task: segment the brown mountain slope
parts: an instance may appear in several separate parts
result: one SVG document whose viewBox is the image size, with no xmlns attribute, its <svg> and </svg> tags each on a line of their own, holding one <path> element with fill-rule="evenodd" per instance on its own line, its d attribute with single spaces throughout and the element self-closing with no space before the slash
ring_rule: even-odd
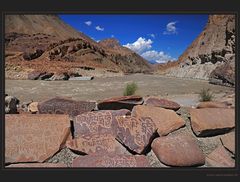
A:
<svg viewBox="0 0 240 182">
<path fill-rule="evenodd" d="M 95 70 L 97 67 L 105 70 L 104 72 L 123 73 L 151 72 L 151 68 L 147 61 L 132 51 L 124 47 L 113 41 L 116 46 L 110 46 L 108 40 L 102 41 L 99 44 L 82 33 L 77 31 L 65 23 L 58 17 L 54 15 L 7 15 L 5 22 L 5 47 L 6 69 L 7 72 L 15 71 L 16 67 L 23 72 L 37 71 L 54 73 L 75 72 L 82 74 L 80 68 L 86 68 L 88 70 Z"/>
<path fill-rule="evenodd" d="M 95 42 L 90 38 L 82 33 L 77 31 L 73 28 L 64 22 L 56 15 L 6 15 L 5 20 L 5 33 L 18 32 L 16 33 L 31 34 L 42 33 L 51 35 L 56 36 L 57 40 L 62 40 L 70 38 L 76 38 L 80 37 L 87 40 L 91 42 Z"/>
<path fill-rule="evenodd" d="M 216 69 L 223 70 L 218 68 L 225 67 L 229 68 L 229 71 L 234 70 L 235 64 L 229 63 L 227 62 L 235 62 L 235 19 L 234 15 L 210 15 L 206 26 L 201 33 L 178 59 L 178 65 L 168 70 L 167 75 L 179 77 L 185 77 L 201 79 L 209 80 L 213 83 L 218 83 L 226 85 L 234 85 L 234 73 L 228 73 L 228 78 L 230 74 L 231 79 L 225 79 L 225 72 L 218 71 L 212 72 Z M 227 64 L 229 66 L 222 66 Z"/>
<path fill-rule="evenodd" d="M 117 40 L 113 38 L 109 38 L 111 39 L 106 39 L 99 42 L 98 44 L 105 48 L 106 52 L 106 53 L 110 58 L 111 56 L 112 61 L 120 67 L 123 71 L 128 73 L 141 72 L 149 73 L 152 72 L 152 69 L 150 64 L 143 58 L 131 50 L 125 47 L 121 46 Z"/>
</svg>

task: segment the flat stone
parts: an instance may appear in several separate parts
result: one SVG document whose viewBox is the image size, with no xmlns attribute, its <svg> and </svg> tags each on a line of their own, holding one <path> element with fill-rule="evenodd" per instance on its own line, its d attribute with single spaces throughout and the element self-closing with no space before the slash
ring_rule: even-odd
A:
<svg viewBox="0 0 240 182">
<path fill-rule="evenodd" d="M 116 140 L 117 134 L 122 126 L 119 125 L 118 120 L 119 117 L 124 117 L 131 114 L 130 110 L 125 109 L 119 110 L 105 110 L 99 111 L 89 112 L 76 116 L 73 122 L 74 130 L 74 135 L 73 139 L 69 139 L 67 143 L 67 147 L 75 151 L 81 152 L 87 154 L 105 152 L 116 152 L 120 151 L 119 142 Z"/>
<path fill-rule="evenodd" d="M 228 107 L 226 103 L 220 102 L 209 101 L 207 102 L 200 102 L 197 106 L 196 108 L 227 108 Z"/>
<path fill-rule="evenodd" d="M 45 114 L 41 115 L 23 114 L 16 115 L 12 114 L 13 115 L 5 115 L 5 163 L 30 162 L 42 162 L 51 157 L 64 146 L 67 139 L 70 133 L 70 124 L 69 117 L 66 115 Z"/>
<path fill-rule="evenodd" d="M 179 109 L 180 107 L 181 106 L 177 103 L 166 99 L 162 99 L 153 97 L 148 98 L 145 102 L 146 105 L 152 106 L 159 107 L 167 109 L 175 110 L 175 111 Z"/>
<path fill-rule="evenodd" d="M 224 135 L 220 138 L 222 143 L 224 147 L 228 149 L 231 153 L 235 154 L 235 132 L 231 132 L 229 133 Z"/>
<path fill-rule="evenodd" d="M 141 154 L 146 153 L 146 151 L 155 136 L 156 132 L 156 127 L 154 123 L 151 118 L 146 117 L 144 118 L 137 118 L 129 116 L 117 116 L 116 118 L 117 124 L 116 139 L 125 146 L 129 148 L 132 151 L 136 153 Z"/>
<path fill-rule="evenodd" d="M 116 97 L 110 98 L 98 103 L 98 109 L 101 110 L 114 110 L 125 109 L 132 110 L 132 108 L 136 105 L 138 105 L 143 104 L 143 100 L 142 97 L 138 96 L 124 96 L 120 97 Z"/>
<path fill-rule="evenodd" d="M 74 151 L 76 151 L 84 154 L 103 153 L 109 152 L 109 153 L 113 152 L 114 153 L 121 153 L 122 146 L 121 145 L 110 132 L 105 134 L 92 134 L 87 136 L 70 139 L 67 142 L 67 147 Z"/>
<path fill-rule="evenodd" d="M 147 160 L 146 156 L 128 155 L 123 155 L 117 154 L 107 153 L 103 155 L 88 155 L 79 157 L 75 159 L 74 160 L 72 166 L 73 167 L 103 167 L 107 168 L 126 167 L 150 167 L 150 166 Z"/>
<path fill-rule="evenodd" d="M 28 112 L 35 113 L 39 112 L 38 111 L 38 102 L 33 102 L 29 104 L 28 107 Z"/>
<path fill-rule="evenodd" d="M 5 167 L 7 168 L 66 168 L 67 166 L 66 164 L 60 163 L 20 163 L 16 164 L 12 164 Z"/>
<path fill-rule="evenodd" d="M 226 150 L 223 146 L 220 146 L 218 147 L 211 153 L 206 157 L 206 164 L 207 162 L 210 166 L 215 167 L 233 167 L 235 166 L 235 162 L 230 156 Z"/>
<path fill-rule="evenodd" d="M 185 121 L 172 110 L 162 108 L 158 107 L 149 106 L 143 105 L 138 105 L 140 106 L 135 106 L 132 111 L 132 116 L 141 118 L 142 117 L 149 117 L 152 119 L 156 126 L 158 134 L 161 136 L 163 136 L 168 134 L 171 132 L 176 130 L 185 125 Z"/>
<path fill-rule="evenodd" d="M 121 116 L 130 115 L 130 111 L 125 109 L 120 109 L 122 110 L 105 110 L 99 111 L 89 112 L 76 116 L 76 117 L 73 122 L 74 128 L 74 137 L 76 138 L 83 137 L 95 134 L 103 134 L 110 133 L 114 135 L 115 137 L 116 129 L 116 125 L 117 121 L 116 120 L 116 116 Z"/>
<path fill-rule="evenodd" d="M 169 166 L 196 166 L 203 165 L 205 162 L 205 158 L 203 153 L 197 144 L 196 140 L 191 136 L 189 135 L 177 135 L 175 136 L 166 136 L 157 138 L 153 141 L 151 146 L 153 151 L 161 162 Z"/>
<path fill-rule="evenodd" d="M 190 109 L 191 126 L 195 134 L 200 137 L 205 136 L 211 136 L 219 134 L 223 134 L 235 127 L 235 113 L 234 109 L 216 108 L 204 108 L 202 109 Z"/>
<path fill-rule="evenodd" d="M 87 112 L 91 111 L 96 107 L 96 103 L 94 102 L 81 101 L 77 101 L 67 98 L 55 97 L 55 98 L 44 101 L 39 103 L 38 106 L 38 110 L 40 114 L 67 114 L 71 116 L 72 117 L 76 116 L 85 112 Z"/>
</svg>

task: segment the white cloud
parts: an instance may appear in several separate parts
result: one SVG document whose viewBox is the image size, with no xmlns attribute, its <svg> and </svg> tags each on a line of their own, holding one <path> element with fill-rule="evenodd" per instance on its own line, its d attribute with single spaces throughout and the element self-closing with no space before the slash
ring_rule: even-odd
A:
<svg viewBox="0 0 240 182">
<path fill-rule="evenodd" d="M 104 28 L 99 26 L 97 26 L 95 27 L 97 31 L 104 31 Z"/>
<path fill-rule="evenodd" d="M 91 21 L 88 21 L 84 22 L 87 26 L 91 26 L 92 22 Z"/>
<path fill-rule="evenodd" d="M 114 35 L 111 35 L 112 38 L 114 38 Z"/>
<path fill-rule="evenodd" d="M 136 41 L 132 43 L 127 43 L 126 45 L 122 45 L 130 49 L 139 54 L 140 54 L 147 50 L 151 49 L 152 46 L 150 45 L 154 42 L 150 39 L 146 40 L 145 38 L 139 37 Z"/>
<path fill-rule="evenodd" d="M 177 30 L 176 25 L 177 21 L 173 22 L 169 22 L 166 26 L 166 30 L 162 33 L 165 35 L 176 34 L 178 33 Z"/>
<path fill-rule="evenodd" d="M 171 57 L 170 55 L 166 54 L 162 51 L 158 51 L 160 52 L 153 50 L 149 50 L 151 51 L 147 51 L 140 55 L 144 58 L 149 61 L 154 61 L 158 63 L 164 63 L 170 60 L 176 60 L 176 59 Z"/>
<path fill-rule="evenodd" d="M 154 34 L 147 34 L 153 38 L 155 38 L 157 36 Z"/>
</svg>

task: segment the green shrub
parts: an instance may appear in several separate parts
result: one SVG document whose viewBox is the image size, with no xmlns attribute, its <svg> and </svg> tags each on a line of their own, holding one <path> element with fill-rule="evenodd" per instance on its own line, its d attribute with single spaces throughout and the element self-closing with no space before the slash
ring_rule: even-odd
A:
<svg viewBox="0 0 240 182">
<path fill-rule="evenodd" d="M 209 90 L 211 89 L 202 89 L 200 92 L 199 96 L 200 98 L 201 103 L 202 102 L 209 101 L 213 100 L 213 93 Z"/>
<path fill-rule="evenodd" d="M 126 96 L 134 95 L 136 91 L 138 88 L 137 84 L 134 82 L 130 83 L 128 83 L 125 88 L 124 91 L 123 95 Z"/>
</svg>

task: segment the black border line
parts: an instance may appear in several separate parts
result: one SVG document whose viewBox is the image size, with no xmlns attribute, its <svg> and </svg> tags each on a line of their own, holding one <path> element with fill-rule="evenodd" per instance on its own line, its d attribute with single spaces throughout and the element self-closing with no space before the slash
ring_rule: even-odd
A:
<svg viewBox="0 0 240 182">
<path fill-rule="evenodd" d="M 121 11 L 116 10 L 110 11 L 103 10 L 99 11 L 95 11 L 89 10 L 87 7 L 88 10 L 81 10 L 81 14 L 114 14 L 118 14 L 124 12 L 124 14 L 155 14 L 159 14 L 159 12 L 162 14 L 191 14 L 189 13 L 195 14 L 229 14 L 229 12 L 233 13 L 237 15 L 236 21 L 237 23 L 235 24 L 236 28 L 236 48 L 235 46 L 236 52 L 236 60 L 235 64 L 236 64 L 235 70 L 236 78 L 235 95 L 236 93 L 235 100 L 236 105 L 235 111 L 236 113 L 235 118 L 236 116 L 236 121 L 238 121 L 239 117 L 237 110 L 238 110 L 238 104 L 237 106 L 239 100 L 238 96 L 239 86 L 238 78 L 239 74 L 237 71 L 239 67 L 238 58 L 238 52 L 239 54 L 238 45 L 238 22 L 239 18 L 238 13 L 236 10 L 232 11 L 233 7 L 229 9 L 229 5 L 224 8 L 229 10 L 225 11 L 212 11 L 209 13 L 209 11 L 202 11 L 196 10 L 190 11 L 186 9 L 185 11 L 152 11 L 144 11 L 146 10 L 140 11 L 125 11 L 119 10 Z M 213 171 L 217 173 L 215 174 L 213 173 L 213 176 L 218 176 L 217 174 L 221 175 L 219 170 L 227 170 L 231 172 L 234 170 L 232 169 L 218 168 L 191 168 L 191 170 L 196 170 L 200 173 L 202 171 L 209 171 L 209 169 L 213 172 Z M 175 173 L 178 171 L 182 172 L 183 171 L 190 170 L 188 169 L 183 169 L 177 168 L 176 171 L 172 167 L 171 169 L 167 168 L 168 169 L 160 168 L 144 168 L 143 170 L 152 171 L 156 169 L 164 171 L 165 170 L 170 173 L 170 171 L 174 172 Z M 43 14 L 53 13 L 54 12 L 54 14 L 75 14 L 75 13 L 79 14 L 79 12 L 77 11 L 71 11 L 66 11 L 54 11 L 43 11 Z M 236 143 L 239 142 L 238 139 L 239 135 L 238 132 L 239 126 L 237 122 L 235 128 L 235 131 L 237 136 L 236 140 L 237 139 Z M 30 11 L 25 11 L 24 15 L 25 14 L 40 14 L 37 12 L 42 12 L 40 11 L 35 11 L 31 13 L 28 12 Z M 2 75 L 3 81 L 2 79 L 3 87 L 1 88 L 4 88 L 5 80 L 5 75 L 3 71 Z M 236 161 L 238 161 L 238 145 L 236 145 Z M 5 11 L 2 15 L 8 14 L 17 11 Z M 129 172 L 129 169 L 124 170 L 126 169 L 121 168 L 121 171 L 125 171 Z M 101 168 L 96 168 L 98 172 L 99 171 L 102 172 Z M 4 35 L 2 33 L 2 44 L 4 39 Z M 4 59 L 4 52 L 2 48 L 3 61 Z M 70 169 L 75 171 L 74 168 L 67 168 L 65 169 Z M 19 168 L 16 169 L 19 171 L 24 171 Z M 51 170 L 52 172 L 52 168 L 48 168 L 47 170 Z M 63 171 L 62 170 L 62 169 L 57 168 L 57 170 Z M 2 68 L 4 68 L 5 62 L 2 66 Z M 89 170 L 93 171 L 94 167 Z M 5 92 L 5 88 L 1 91 Z M 237 165 L 237 169 L 239 169 L 238 163 Z M 33 170 L 38 169 L 40 168 L 36 168 L 34 169 L 30 169 Z M 3 100 L 4 100 L 4 95 L 2 96 Z M 3 120 L 4 119 L 4 115 L 2 115 Z M 84 169 L 82 168 L 77 168 L 82 170 Z M 141 169 L 135 168 L 139 171 Z M 0 45 L 3 47 L 4 45 L 5 44 Z M 212 5 L 209 7 L 212 8 Z M 238 174 L 236 171 L 235 169 L 236 174 Z M 3 110 L 3 106 L 2 108 L 2 112 Z M 212 174 L 207 175 L 208 176 Z M 2 18 L 3 20 L 3 15 Z M 4 32 L 4 27 L 3 30 Z M 105 168 L 104 169 L 106 172 Z M 88 170 L 90 169 L 85 169 Z"/>
</svg>

